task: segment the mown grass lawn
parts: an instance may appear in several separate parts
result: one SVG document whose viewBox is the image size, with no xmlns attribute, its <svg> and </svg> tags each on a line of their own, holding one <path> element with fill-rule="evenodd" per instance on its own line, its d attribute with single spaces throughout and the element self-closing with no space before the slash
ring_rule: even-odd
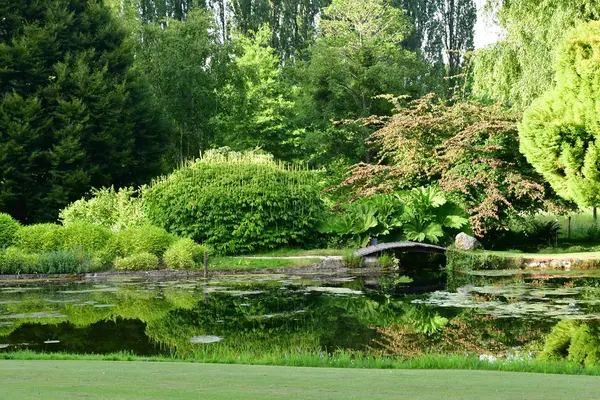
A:
<svg viewBox="0 0 600 400">
<path fill-rule="evenodd" d="M 138 362 L 73 361 L 32 361 L 4 360 L 0 363 L 1 399 L 29 399 L 33 398 L 54 399 L 86 398 L 97 399 L 282 399 L 286 400 L 301 399 L 420 399 L 450 400 L 459 399 L 513 400 L 592 399 L 597 400 L 600 392 L 600 377 L 486 371 L 452 370 L 389 370 L 306 368 L 268 366 Z"/>
</svg>

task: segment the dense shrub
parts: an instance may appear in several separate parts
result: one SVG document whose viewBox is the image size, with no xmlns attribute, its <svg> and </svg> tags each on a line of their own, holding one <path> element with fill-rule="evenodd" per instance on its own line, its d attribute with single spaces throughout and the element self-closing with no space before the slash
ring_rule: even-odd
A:
<svg viewBox="0 0 600 400">
<path fill-rule="evenodd" d="M 63 240 L 63 227 L 56 224 L 45 223 L 26 226 L 19 229 L 15 242 L 16 247 L 29 252 L 58 251 L 62 248 Z"/>
<path fill-rule="evenodd" d="M 164 229 L 154 226 L 143 226 L 141 227 L 127 228 L 117 233 L 115 237 L 115 242 L 108 243 L 111 246 L 116 246 L 116 250 L 118 254 L 124 257 L 139 253 L 149 253 L 158 257 L 162 256 L 166 250 L 176 239 L 176 237 L 168 233 Z"/>
<path fill-rule="evenodd" d="M 142 201 L 135 189 L 131 188 L 123 188 L 116 190 L 112 187 L 108 188 L 96 189 L 92 191 L 92 197 L 88 199 L 83 198 L 72 203 L 60 212 L 59 218 L 65 226 L 83 222 L 102 226 L 116 232 L 126 228 L 131 227 L 146 225 L 147 221 L 142 210 Z"/>
<path fill-rule="evenodd" d="M 115 264 L 115 269 L 119 270 L 130 271 L 152 270 L 157 268 L 159 263 L 158 257 L 156 255 L 146 252 L 141 252 L 125 257 L 120 257 L 116 259 Z"/>
<path fill-rule="evenodd" d="M 546 339 L 543 351 L 539 354 L 541 359 L 564 359 L 587 366 L 596 365 L 600 364 L 600 327 L 597 322 L 591 321 L 587 322 L 568 320 L 563 320 L 556 325 Z"/>
<path fill-rule="evenodd" d="M 187 238 L 181 238 L 172 244 L 165 253 L 163 258 L 167 267 L 175 269 L 192 269 L 204 261 L 203 260 L 204 252 L 209 250 L 205 246 L 199 245 L 192 240 Z"/>
<path fill-rule="evenodd" d="M 91 258 L 84 253 L 71 251 L 51 251 L 39 254 L 29 252 L 15 247 L 10 247 L 5 250 L 0 252 L 0 273 L 5 274 L 60 274 L 81 273 L 91 271 L 93 267 Z"/>
<path fill-rule="evenodd" d="M 8 247 L 12 244 L 17 233 L 21 225 L 9 215 L 5 213 L 0 213 L 0 248 Z"/>
<path fill-rule="evenodd" d="M 226 155 L 214 156 L 210 155 L 189 163 L 168 176 L 158 180 L 144 193 L 144 210 L 149 219 L 155 224 L 163 227 L 170 232 L 202 242 L 222 253 L 238 253 L 254 251 L 260 249 L 270 249 L 286 245 L 303 245 L 310 241 L 316 224 L 324 209 L 318 185 L 318 175 L 312 171 L 288 168 L 272 161 L 266 156 L 238 155 Z"/>
<path fill-rule="evenodd" d="M 63 228 L 63 239 L 62 248 L 68 250 L 78 250 L 90 253 L 95 253 L 103 250 L 112 236 L 111 232 L 104 227 L 84 222 L 76 222 Z"/>
</svg>

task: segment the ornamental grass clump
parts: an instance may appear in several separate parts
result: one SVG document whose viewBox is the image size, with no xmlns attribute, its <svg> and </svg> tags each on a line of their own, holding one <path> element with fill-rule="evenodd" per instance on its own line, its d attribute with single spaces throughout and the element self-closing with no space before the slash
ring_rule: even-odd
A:
<svg viewBox="0 0 600 400">
<path fill-rule="evenodd" d="M 168 248 L 163 257 L 164 262 L 168 268 L 177 269 L 194 269 L 203 262 L 204 256 L 204 252 L 209 250 L 206 246 L 199 245 L 189 238 L 181 238 L 176 241 Z"/>
<path fill-rule="evenodd" d="M 169 175 L 157 180 L 143 193 L 144 214 L 155 224 L 174 234 L 201 242 L 222 253 L 243 253 L 286 246 L 306 246 L 314 237 L 317 223 L 325 209 L 320 194 L 319 173 L 275 162 L 270 156 L 245 153 L 220 152 L 209 152 L 202 158 L 189 162 Z"/>
</svg>

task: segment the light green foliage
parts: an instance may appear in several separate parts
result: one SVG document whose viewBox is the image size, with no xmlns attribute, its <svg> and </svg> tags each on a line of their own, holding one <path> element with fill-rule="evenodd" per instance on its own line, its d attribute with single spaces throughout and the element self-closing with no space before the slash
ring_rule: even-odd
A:
<svg viewBox="0 0 600 400">
<path fill-rule="evenodd" d="M 354 255 L 355 251 L 351 249 L 347 249 L 344 253 L 342 257 L 342 261 L 344 265 L 345 266 L 351 268 L 358 268 L 363 266 L 363 257 L 361 257 Z"/>
<path fill-rule="evenodd" d="M 143 225 L 148 223 L 143 213 L 141 203 L 141 199 L 138 194 L 138 191 L 130 187 L 126 187 L 115 190 L 112 186 L 109 188 L 93 189 L 89 199 L 83 198 L 74 202 L 69 205 L 59 213 L 59 218 L 64 225 L 68 226 L 72 224 L 83 222 L 102 226 L 116 232 L 125 228 Z"/>
<path fill-rule="evenodd" d="M 187 238 L 181 238 L 174 242 L 165 252 L 163 258 L 164 262 L 168 268 L 177 269 L 193 269 L 203 262 L 204 252 L 209 250 L 204 246 L 202 246 Z"/>
<path fill-rule="evenodd" d="M 395 256 L 388 254 L 384 254 L 379 257 L 378 258 L 378 266 L 382 268 L 387 268 L 398 267 L 399 265 L 399 261 Z"/>
<path fill-rule="evenodd" d="M 594 0 L 520 0 L 510 1 L 488 0 L 488 8 L 505 32 L 505 36 L 498 42 L 485 49 L 478 50 L 473 58 L 474 74 L 474 93 L 478 96 L 520 109 L 526 108 L 535 99 L 552 86 L 554 75 L 552 64 L 556 48 L 568 30 L 583 21 L 596 20 L 600 18 L 600 3 Z"/>
<path fill-rule="evenodd" d="M 112 237 L 111 232 L 106 228 L 96 225 L 84 222 L 76 222 L 63 228 L 62 231 L 63 239 L 62 244 L 62 248 L 66 250 L 77 251 L 82 251 L 90 254 L 99 252 L 105 248 L 107 243 Z"/>
<path fill-rule="evenodd" d="M 455 204 L 448 201 L 443 193 L 437 188 L 433 186 L 412 189 L 405 198 L 406 210 L 404 214 L 404 222 L 403 229 L 405 237 L 409 240 L 421 242 L 439 243 L 444 238 L 450 238 L 449 231 L 461 229 L 467 225 L 468 221 L 463 210 Z"/>
<path fill-rule="evenodd" d="M 390 195 L 374 195 L 343 206 L 342 212 L 333 215 L 323 221 L 319 228 L 321 232 L 329 234 L 333 233 L 351 241 L 351 243 L 357 247 L 362 247 L 366 246 L 371 238 L 384 237 L 394 233 L 402 227 L 403 221 L 404 206 L 397 197 Z"/>
<path fill-rule="evenodd" d="M 256 148 L 261 148 L 279 157 L 289 155 L 291 143 L 288 142 L 292 130 L 288 122 L 294 103 L 290 100 L 293 87 L 283 79 L 283 69 L 279 67 L 279 57 L 274 49 L 269 46 L 271 32 L 268 26 L 262 26 L 251 38 L 241 35 L 236 36 L 233 44 L 237 53 L 231 68 L 231 78 L 224 87 L 219 90 L 219 103 L 221 111 L 215 118 L 216 142 L 241 150 Z"/>
<path fill-rule="evenodd" d="M 168 176 L 154 182 L 144 195 L 145 210 L 149 218 L 156 224 L 175 234 L 202 242 L 222 253 L 239 253 L 281 247 L 287 245 L 301 245 L 313 240 L 314 228 L 322 214 L 324 206 L 321 199 L 317 172 L 292 168 L 273 162 L 269 156 L 211 151 L 203 158 L 188 163 Z"/>
<path fill-rule="evenodd" d="M 442 316 L 431 307 L 423 306 L 414 306 L 409 308 L 404 317 L 416 332 L 423 333 L 430 335 L 440 332 L 448 324 L 449 320 Z"/>
<path fill-rule="evenodd" d="M 168 233 L 163 228 L 147 225 L 145 226 L 137 227 L 125 229 L 115 234 L 115 238 L 118 254 L 124 256 L 128 256 L 139 253 L 149 253 L 159 257 L 163 255 L 167 248 L 176 240 L 175 236 Z"/>
<path fill-rule="evenodd" d="M 9 215 L 4 213 L 0 213 L 0 248 L 8 247 L 8 246 L 12 245 L 16 235 L 21 225 Z"/>
<path fill-rule="evenodd" d="M 587 322 L 568 320 L 563 320 L 556 325 L 546 339 L 543 350 L 539 357 L 542 359 L 567 359 L 568 361 L 587 366 L 596 365 L 600 364 L 600 330 L 596 322 Z"/>
<path fill-rule="evenodd" d="M 14 247 L 10 247 L 0 252 L 0 273 L 5 274 L 61 274 L 90 272 L 93 268 L 92 261 L 85 253 L 61 250 L 59 251 L 50 251 L 39 254 L 29 252 L 19 248 Z"/>
<path fill-rule="evenodd" d="M 36 252 L 57 251 L 62 248 L 64 237 L 63 227 L 56 224 L 47 223 L 45 224 L 36 224 L 23 227 L 19 230 L 14 245 L 20 249 L 30 252 Z"/>
<path fill-rule="evenodd" d="M 131 271 L 135 271 L 152 270 L 157 268 L 159 264 L 159 261 L 157 256 L 153 254 L 144 252 L 133 254 L 124 258 L 120 257 L 115 260 L 115 270 Z"/>
<path fill-rule="evenodd" d="M 560 45 L 556 61 L 556 85 L 533 103 L 525 112 L 519 130 L 521 140 L 520 147 L 527 159 L 550 184 L 557 193 L 566 199 L 575 201 L 580 207 L 600 205 L 600 127 L 598 123 L 600 116 L 600 22 L 590 22 L 579 26 L 570 32 Z"/>
<path fill-rule="evenodd" d="M 381 194 L 369 196 L 352 203 L 344 205 L 341 213 L 334 214 L 322 222 L 320 229 L 323 233 L 333 233 L 351 241 L 356 247 L 363 247 L 367 245 L 370 238 L 377 238 L 382 241 L 409 240 L 421 242 L 438 243 L 451 237 L 453 232 L 467 225 L 468 221 L 463 211 L 456 204 L 449 202 L 441 191 L 434 187 L 420 187 L 407 192 L 394 195 L 387 195 Z"/>
</svg>

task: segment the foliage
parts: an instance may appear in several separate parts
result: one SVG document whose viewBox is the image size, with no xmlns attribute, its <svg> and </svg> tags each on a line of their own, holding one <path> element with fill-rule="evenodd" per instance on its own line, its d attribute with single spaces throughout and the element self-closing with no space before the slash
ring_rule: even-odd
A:
<svg viewBox="0 0 600 400">
<path fill-rule="evenodd" d="M 342 187 L 351 187 L 361 196 L 382 192 L 392 192 L 402 189 L 435 184 L 469 214 L 469 221 L 474 233 L 481 236 L 490 230 L 506 229 L 511 218 L 520 218 L 525 213 L 532 213 L 550 207 L 557 207 L 553 191 L 539 183 L 542 179 L 520 154 L 516 123 L 518 116 L 504 112 L 501 108 L 495 106 L 489 107 L 473 102 L 458 103 L 451 105 L 441 102 L 434 96 L 428 96 L 412 102 L 405 108 L 396 100 L 395 105 L 397 113 L 389 119 L 370 118 L 363 122 L 381 124 L 381 128 L 371 136 L 373 143 L 379 151 L 379 164 L 357 164 L 351 168 L 349 177 L 343 182 Z"/>
<path fill-rule="evenodd" d="M 558 323 L 546 338 L 544 349 L 539 357 L 542 359 L 567 359 L 568 361 L 587 366 L 598 365 L 600 362 L 600 330 L 596 322 L 587 322 L 568 320 L 563 320 Z"/>
<path fill-rule="evenodd" d="M 449 202 L 441 191 L 435 187 L 431 186 L 412 189 L 405 198 L 406 209 L 403 218 L 404 222 L 403 227 L 404 236 L 409 240 L 421 242 L 439 243 L 442 240 L 448 241 L 454 236 L 453 233 L 467 225 L 468 221 L 464 216 L 464 212 L 456 204 Z"/>
<path fill-rule="evenodd" d="M 165 252 L 163 258 L 164 262 L 168 268 L 177 269 L 193 269 L 203 262 L 204 254 L 208 249 L 204 246 L 199 245 L 192 240 L 187 238 L 181 238 L 174 242 Z"/>
<path fill-rule="evenodd" d="M 600 102 L 598 98 L 600 91 L 600 22 L 591 22 L 579 26 L 570 32 L 561 43 L 557 53 L 556 66 L 556 85 L 535 101 L 525 112 L 519 130 L 521 141 L 521 150 L 528 160 L 560 196 L 577 203 L 580 207 L 600 205 L 600 145 L 596 139 L 600 131 L 598 124 Z"/>
<path fill-rule="evenodd" d="M 115 243 L 118 254 L 125 257 L 140 253 L 149 253 L 159 257 L 175 242 L 176 237 L 168 233 L 162 228 L 154 226 L 146 225 L 146 226 L 127 228 L 115 234 Z"/>
<path fill-rule="evenodd" d="M 2 136 L 0 143 L 0 209 L 8 212 L 17 219 L 28 223 L 55 220 L 59 209 L 83 195 L 91 188 L 110 185 L 121 186 L 141 183 L 160 172 L 168 131 L 149 96 L 146 83 L 132 67 L 133 59 L 124 29 L 102 2 L 83 0 L 52 0 L 34 3 L 17 0 L 6 0 L 0 6 L 0 15 L 11 17 L 3 20 L 0 35 L 0 129 Z"/>
<path fill-rule="evenodd" d="M 399 261 L 395 256 L 387 254 L 382 254 L 384 255 L 379 256 L 377 262 L 378 262 L 378 266 L 382 268 L 387 268 L 398 267 L 399 265 Z"/>
<path fill-rule="evenodd" d="M 338 235 L 347 240 L 349 240 L 357 247 L 362 247 L 366 246 L 371 238 L 385 237 L 391 235 L 401 228 L 403 222 L 402 218 L 404 210 L 404 206 L 396 197 L 389 195 L 375 195 L 360 200 L 353 203 L 343 205 L 340 213 L 334 214 L 323 221 L 319 228 L 322 233 Z"/>
<path fill-rule="evenodd" d="M 554 75 L 552 64 L 555 51 L 568 29 L 581 22 L 600 19 L 600 3 L 594 0 L 514 0 L 508 1 L 488 0 L 488 10 L 505 33 L 502 39 L 487 48 L 478 50 L 473 58 L 474 82 L 474 94 L 485 99 L 519 109 L 525 109 L 539 96 L 553 85 Z"/>
<path fill-rule="evenodd" d="M 100 226 L 83 222 L 79 222 L 68 225 L 62 229 L 62 248 L 66 250 L 81 251 L 92 254 L 103 250 L 112 236 L 110 231 Z"/>
<path fill-rule="evenodd" d="M 15 241 L 15 246 L 23 250 L 30 252 L 38 252 L 57 251 L 62 248 L 64 240 L 64 234 L 63 227 L 57 224 L 45 223 L 25 226 L 19 230 Z"/>
<path fill-rule="evenodd" d="M 17 233 L 20 228 L 20 224 L 9 215 L 4 213 L 0 213 L 0 248 L 4 248 L 12 245 Z"/>
<path fill-rule="evenodd" d="M 213 151 L 206 154 L 203 158 L 187 163 L 167 177 L 156 180 L 144 195 L 145 210 L 151 221 L 173 233 L 202 242 L 222 253 L 239 253 L 280 247 L 306 244 L 314 233 L 316 224 L 323 212 L 323 205 L 319 191 L 318 174 L 313 171 L 290 167 L 273 162 L 270 157 L 252 153 L 244 154 Z"/>
<path fill-rule="evenodd" d="M 83 223 L 87 223 L 102 226 L 116 232 L 126 228 L 148 224 L 143 213 L 141 199 L 138 194 L 138 191 L 130 187 L 126 187 L 116 190 L 111 186 L 110 188 L 92 189 L 91 196 L 89 199 L 83 198 L 72 203 L 59 212 L 59 218 L 63 225 L 68 226 L 72 224 Z"/>
<path fill-rule="evenodd" d="M 344 254 L 342 257 L 342 261 L 344 266 L 351 268 L 358 268 L 363 266 L 363 258 L 364 257 L 356 256 L 354 250 L 349 249 L 344 252 Z"/>
<path fill-rule="evenodd" d="M 209 13 L 198 9 L 188 13 L 186 21 L 170 20 L 168 25 L 148 24 L 143 27 L 143 37 L 139 54 L 139 65 L 149 80 L 153 93 L 178 131 L 177 144 L 179 162 L 198 155 L 211 144 L 213 130 L 209 123 L 217 105 L 216 94 L 222 84 L 221 54 L 219 48 L 228 46 L 219 46 L 214 31 L 214 24 Z"/>
<path fill-rule="evenodd" d="M 403 43 L 411 29 L 409 19 L 397 8 L 392 7 L 388 0 L 334 0 L 323 12 L 318 29 L 320 33 L 310 51 L 311 60 L 297 70 L 301 86 L 298 102 L 299 126 L 306 127 L 307 132 L 301 144 L 306 155 L 315 163 L 330 161 L 335 155 L 358 161 L 368 156 L 363 141 L 370 132 L 366 128 L 353 126 L 339 127 L 331 125 L 331 120 L 365 117 L 372 114 L 388 114 L 390 106 L 374 96 L 384 93 L 422 95 L 423 79 L 427 72 L 427 66 L 414 52 L 406 50 Z"/>
<path fill-rule="evenodd" d="M 136 253 L 123 258 L 124 257 L 119 257 L 115 260 L 115 264 L 114 266 L 116 270 L 131 271 L 137 271 L 152 270 L 157 268 L 159 264 L 159 261 L 157 256 L 153 254 L 145 252 L 139 252 L 141 253 Z"/>
<path fill-rule="evenodd" d="M 0 274 L 62 274 L 90 272 L 93 268 L 91 258 L 84 253 L 78 252 L 61 250 L 57 251 L 51 251 L 39 254 L 31 253 L 15 247 L 10 247 L 0 252 Z"/>
<path fill-rule="evenodd" d="M 417 332 L 431 335 L 439 332 L 447 325 L 449 321 L 447 318 L 443 317 L 431 307 L 421 306 L 416 306 L 409 308 L 404 318 L 408 320 L 413 329 Z"/>
<path fill-rule="evenodd" d="M 215 118 L 215 143 L 229 146 L 237 150 L 260 148 L 280 158 L 289 156 L 294 147 L 290 137 L 295 135 L 289 121 L 294 104 L 291 100 L 293 88 L 284 80 L 283 69 L 279 67 L 279 58 L 274 48 L 268 45 L 271 33 L 268 26 L 261 26 L 250 39 L 240 34 L 234 38 L 232 45 L 236 47 L 236 56 L 230 68 L 230 79 L 219 91 L 218 102 L 222 110 Z"/>
</svg>

